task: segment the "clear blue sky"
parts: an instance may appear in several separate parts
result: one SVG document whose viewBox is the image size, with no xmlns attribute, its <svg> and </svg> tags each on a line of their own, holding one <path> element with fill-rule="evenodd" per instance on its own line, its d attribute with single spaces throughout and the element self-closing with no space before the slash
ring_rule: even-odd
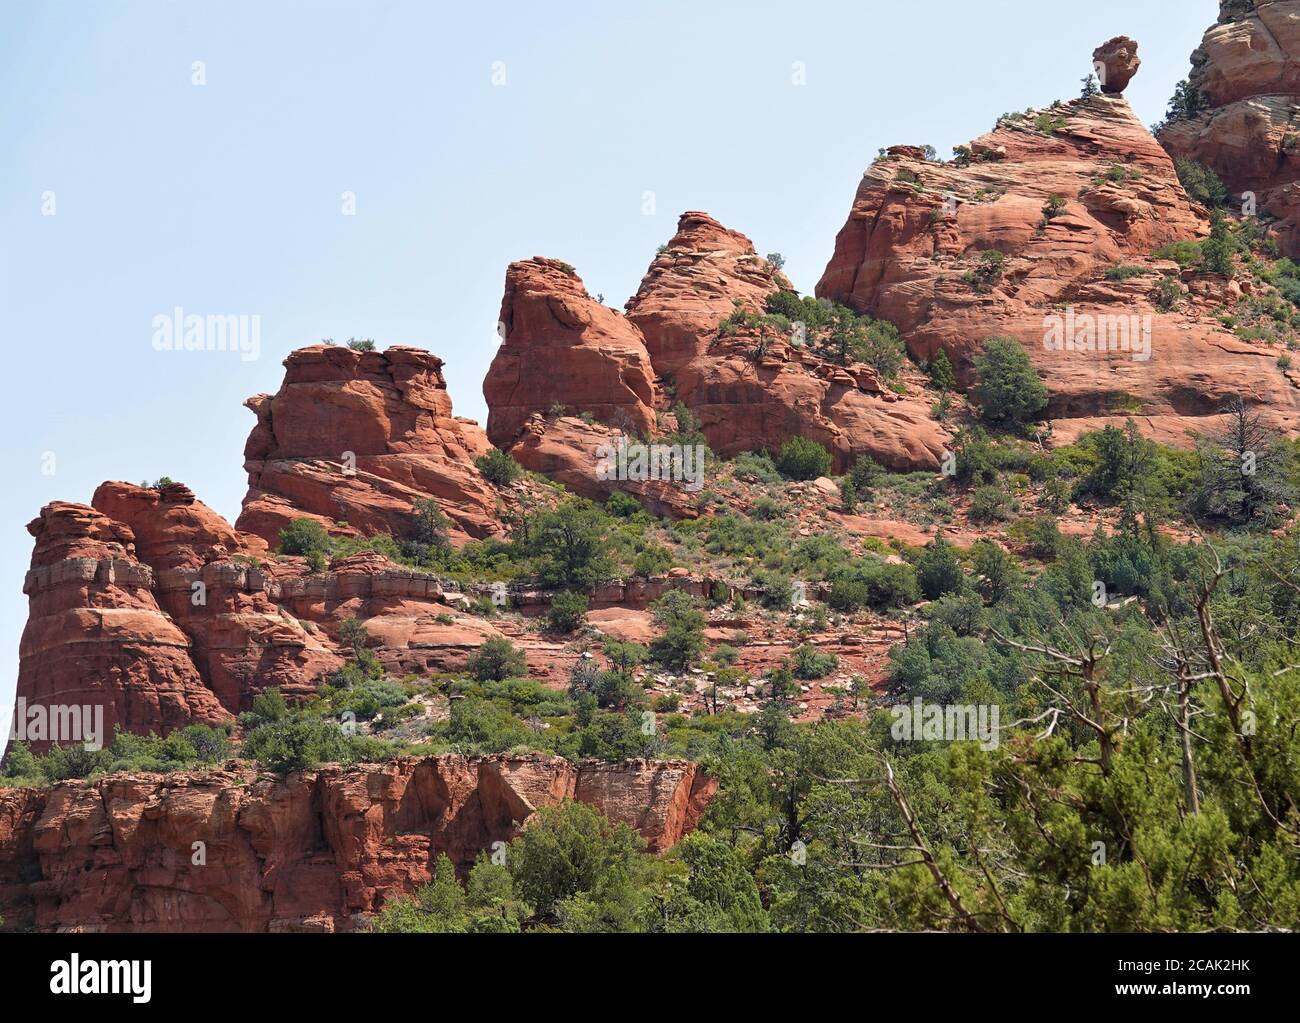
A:
<svg viewBox="0 0 1300 1023">
<path fill-rule="evenodd" d="M 88 501 L 101 480 L 176 477 L 233 522 L 246 486 L 241 450 L 253 420 L 242 399 L 278 387 L 286 352 L 325 337 L 423 345 L 443 357 L 457 413 L 483 419 L 481 381 L 491 359 L 505 267 L 510 260 L 545 254 L 574 264 L 592 292 L 621 307 L 684 209 L 703 209 L 754 239 L 758 252 L 782 251 L 794 284 L 809 293 L 825 265 L 863 169 L 881 145 L 933 143 L 942 154 L 990 128 L 998 114 L 1076 95 L 1094 46 L 1117 33 L 1138 38 L 1143 65 L 1127 96 L 1145 122 L 1155 121 L 1218 6 L 1213 0 L 979 0 L 802 2 L 675 0 L 573 3 L 290 2 L 0 1 L 0 321 L 7 335 L 0 538 L 0 729 L 8 728 L 26 600 L 20 591 L 32 544 L 23 527 L 50 499 Z M 151 318 L 180 305 L 188 312 L 260 315 L 262 358 L 153 350 Z M 356 216 L 341 215 L 342 192 L 356 193 Z M 191 85 L 193 61 L 205 62 L 206 86 Z M 56 215 L 41 215 L 44 192 L 54 192 Z M 791 84 L 795 61 L 806 67 L 806 85 Z M 642 214 L 645 191 L 655 192 L 656 213 Z M 55 454 L 55 475 L 42 474 L 44 452 Z M 493 85 L 494 62 L 504 62 L 505 85 Z"/>
</svg>

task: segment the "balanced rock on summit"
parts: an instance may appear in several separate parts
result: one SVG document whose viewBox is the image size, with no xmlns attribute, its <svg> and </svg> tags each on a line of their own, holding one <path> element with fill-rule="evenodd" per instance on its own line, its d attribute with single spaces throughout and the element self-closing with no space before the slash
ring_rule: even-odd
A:
<svg viewBox="0 0 1300 1023">
<path fill-rule="evenodd" d="M 975 140 L 953 162 L 933 162 L 911 147 L 895 147 L 866 170 L 816 294 L 896 323 L 914 356 L 924 361 L 945 350 L 963 387 L 973 383 L 972 360 L 988 337 L 1009 336 L 1022 342 L 1052 395 L 1046 411 L 1058 441 L 1134 416 L 1145 432 L 1169 443 L 1188 444 L 1188 431 L 1207 429 L 1232 395 L 1249 394 L 1270 422 L 1293 431 L 1300 412 L 1295 390 L 1276 365 L 1277 353 L 1266 345 L 1247 343 L 1224 328 L 1210 303 L 1185 300 L 1190 288 L 1231 298 L 1226 280 L 1180 273 L 1177 264 L 1152 258 L 1167 243 L 1204 237 L 1209 229 L 1206 210 L 1188 200 L 1169 157 L 1120 96 L 1099 95 L 1001 119 L 993 131 Z M 1063 350 L 1048 343 L 1054 325 L 1072 315 L 1075 323 L 1106 324 L 1107 350 Z M 1167 275 L 1183 299 L 1169 307 L 1160 303 L 1158 292 Z"/>
</svg>

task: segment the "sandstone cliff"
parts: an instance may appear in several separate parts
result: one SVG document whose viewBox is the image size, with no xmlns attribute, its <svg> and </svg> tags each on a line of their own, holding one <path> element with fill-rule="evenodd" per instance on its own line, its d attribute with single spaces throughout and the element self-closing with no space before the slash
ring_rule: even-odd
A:
<svg viewBox="0 0 1300 1023">
<path fill-rule="evenodd" d="M 572 268 L 557 260 L 537 258 L 509 265 L 500 315 L 502 342 L 482 386 L 489 409 L 487 432 L 491 442 L 503 449 L 511 448 L 531 415 L 548 412 L 556 403 L 573 416 L 585 412 L 599 421 L 644 437 L 654 432 L 655 376 L 641 331 L 620 314 L 592 298 Z"/>
<path fill-rule="evenodd" d="M 805 349 L 793 354 L 786 338 L 763 357 L 754 354 L 754 338 L 721 336 L 719 326 L 736 311 L 761 314 L 770 295 L 792 289 L 784 275 L 756 253 L 749 239 L 700 211 L 683 213 L 675 235 L 655 257 L 623 316 L 593 301 L 567 265 L 543 258 L 510 265 L 501 313 L 506 338 L 483 384 L 489 407 L 489 437 L 527 467 L 547 474 L 584 496 L 603 497 L 616 488 L 632 493 L 656 514 L 691 515 L 690 495 L 630 480 L 609 484 L 596 478 L 596 449 L 611 438 L 608 429 L 555 416 L 552 410 L 580 413 L 634 438 L 653 436 L 663 414 L 679 400 L 693 415 L 710 448 L 724 458 L 750 450 L 777 450 L 794 436 L 812 437 L 830 448 L 841 471 L 863 454 L 899 470 L 937 467 L 948 433 L 929 416 L 933 397 L 914 387 L 897 394 L 883 385 L 868 366 L 834 366 Z"/>
<path fill-rule="evenodd" d="M 345 768 L 327 767 L 277 780 L 233 763 L 224 770 L 168 775 L 119 775 L 46 789 L 0 790 L 0 912 L 7 930 L 142 932 L 352 931 L 386 900 L 427 882 L 440 852 L 467 870 L 478 855 L 513 837 L 537 808 L 574 798 L 639 831 L 652 851 L 666 850 L 693 828 L 717 785 L 688 762 L 576 763 L 539 755 L 468 758 L 448 755 Z"/>
<path fill-rule="evenodd" d="M 1230 191 L 1232 203 L 1249 201 L 1242 193 L 1253 192 L 1255 213 L 1279 218 L 1278 230 L 1290 255 L 1300 253 L 1300 92 L 1300 0 L 1258 0 L 1252 4 L 1223 0 L 1218 22 L 1207 30 L 1200 46 L 1192 56 L 1193 68 L 1189 81 L 1200 110 L 1195 116 L 1168 121 L 1159 135 L 1161 143 L 1175 156 L 1191 159 L 1215 170 Z"/>
</svg>

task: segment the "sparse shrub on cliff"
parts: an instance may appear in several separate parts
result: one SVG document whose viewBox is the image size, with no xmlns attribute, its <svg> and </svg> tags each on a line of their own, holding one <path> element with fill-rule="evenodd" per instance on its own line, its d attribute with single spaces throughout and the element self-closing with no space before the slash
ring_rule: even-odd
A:
<svg viewBox="0 0 1300 1023">
<path fill-rule="evenodd" d="M 498 636 L 487 640 L 468 658 L 467 669 L 472 676 L 480 681 L 491 680 L 500 680 L 524 675 L 527 671 L 524 656 L 506 637 Z"/>
<path fill-rule="evenodd" d="M 1168 123 L 1193 118 L 1208 107 L 1208 102 L 1198 88 L 1187 79 L 1183 79 L 1176 84 L 1174 92 L 1168 103 L 1165 118 L 1152 127 L 1153 134 L 1158 134 Z"/>
<path fill-rule="evenodd" d="M 954 368 L 945 350 L 940 348 L 928 364 L 927 371 L 933 385 L 942 393 L 946 393 L 955 389 L 956 383 Z"/>
<path fill-rule="evenodd" d="M 1044 112 L 1036 115 L 1033 123 L 1036 131 L 1049 135 L 1054 134 L 1066 126 L 1067 122 L 1065 118 L 1059 114 L 1051 112 Z"/>
<path fill-rule="evenodd" d="M 832 458 L 829 452 L 821 445 L 810 439 L 802 437 L 793 437 L 782 446 L 779 455 L 773 460 L 776 467 L 783 477 L 790 480 L 805 481 L 828 475 L 831 470 Z"/>
<path fill-rule="evenodd" d="M 432 499 L 419 499 L 412 505 L 413 519 L 406 536 L 399 545 L 401 555 L 404 559 L 426 567 L 435 567 L 445 564 L 451 553 L 450 532 L 451 522 Z"/>
<path fill-rule="evenodd" d="M 581 705 L 585 697 L 592 699 L 597 707 L 615 710 L 644 705 L 644 691 L 635 682 L 632 676 L 632 665 L 645 659 L 646 649 L 636 644 L 626 644 L 636 650 L 628 655 L 631 659 L 622 667 L 615 666 L 612 670 L 603 669 L 593 660 L 581 660 L 576 663 L 570 677 L 568 692 L 569 698 L 577 705 Z"/>
<path fill-rule="evenodd" d="M 616 490 L 605 500 L 604 509 L 609 515 L 623 519 L 630 519 L 644 511 L 640 502 L 630 493 L 620 490 Z"/>
<path fill-rule="evenodd" d="M 1213 170 L 1189 159 L 1179 158 L 1174 162 L 1178 178 L 1184 189 L 1192 200 L 1211 209 L 1216 209 L 1223 206 L 1227 199 L 1227 188 Z"/>
<path fill-rule="evenodd" d="M 261 722 L 272 722 L 282 720 L 288 716 L 288 709 L 287 704 L 278 687 L 271 687 L 256 695 L 253 699 L 251 706 L 251 712 Z"/>
<path fill-rule="evenodd" d="M 806 344 L 809 349 L 823 358 L 841 365 L 857 362 L 869 364 L 884 380 L 891 380 L 897 376 L 905 358 L 903 344 L 895 326 L 888 321 L 857 313 L 841 304 L 824 304 L 811 296 L 800 296 L 790 291 L 779 291 L 768 297 L 765 307 L 767 315 L 757 320 L 791 339 L 794 344 Z M 795 333 L 796 324 L 801 330 Z"/>
<path fill-rule="evenodd" d="M 505 487 L 517 480 L 523 473 L 522 467 L 507 453 L 493 447 L 488 453 L 477 458 L 474 463 L 484 477 L 496 487 Z"/>
<path fill-rule="evenodd" d="M 836 654 L 821 652 L 811 645 L 803 644 L 794 651 L 792 665 L 794 677 L 805 681 L 823 678 L 838 667 L 839 660 Z"/>
<path fill-rule="evenodd" d="M 324 526 L 318 520 L 307 518 L 295 518 L 279 532 L 279 542 L 278 553 L 286 555 L 300 555 L 310 557 L 315 553 L 324 559 L 331 553 L 331 539 Z"/>
<path fill-rule="evenodd" d="M 1228 228 L 1226 219 L 1219 213 L 1211 216 L 1211 236 L 1203 241 L 1200 246 L 1201 252 L 1202 268 L 1207 272 L 1230 277 L 1235 275 L 1234 255 L 1236 247 Z"/>
<path fill-rule="evenodd" d="M 732 458 L 731 465 L 736 478 L 763 484 L 772 484 L 781 482 L 781 476 L 767 452 L 744 452 Z"/>
<path fill-rule="evenodd" d="M 884 474 L 884 469 L 868 455 L 862 455 L 854 463 L 846 476 L 852 483 L 856 494 L 860 497 L 867 495 L 876 485 Z"/>
<path fill-rule="evenodd" d="M 1000 282 L 1005 271 L 1006 257 L 1000 250 L 989 249 L 981 252 L 975 267 L 963 274 L 961 280 L 978 293 L 988 293 Z"/>
<path fill-rule="evenodd" d="M 1172 311 L 1177 308 L 1185 294 L 1184 290 L 1177 278 L 1170 275 L 1161 277 L 1152 294 L 1153 304 L 1160 310 L 1166 312 Z"/>
<path fill-rule="evenodd" d="M 375 342 L 371 339 L 353 338 L 349 338 L 346 343 L 348 348 L 354 351 L 361 352 L 371 352 L 375 350 Z"/>
<path fill-rule="evenodd" d="M 975 357 L 974 364 L 977 376 L 975 397 L 980 406 L 981 417 L 992 425 L 1011 426 L 1032 422 L 1047 405 L 1049 393 L 1035 370 L 1023 346 L 1013 338 L 993 337 L 985 343 L 982 354 Z"/>
</svg>

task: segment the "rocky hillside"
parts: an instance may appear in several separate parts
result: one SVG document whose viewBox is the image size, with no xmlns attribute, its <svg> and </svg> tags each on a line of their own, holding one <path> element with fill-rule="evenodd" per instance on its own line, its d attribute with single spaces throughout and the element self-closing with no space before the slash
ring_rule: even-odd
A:
<svg viewBox="0 0 1300 1023">
<path fill-rule="evenodd" d="M 916 358 L 930 360 L 943 350 L 965 383 L 973 382 L 972 359 L 989 336 L 1011 336 L 1022 343 L 1051 394 L 1045 413 L 1056 443 L 1134 415 L 1147 434 L 1172 444 L 1188 444 L 1188 431 L 1206 429 L 1231 395 L 1248 393 L 1279 426 L 1293 431 L 1300 411 L 1295 386 L 1276 366 L 1277 351 L 1244 341 L 1225 329 L 1217 314 L 1240 299 L 1240 289 L 1227 278 L 1181 267 L 1157 250 L 1209 234 L 1208 211 L 1187 199 L 1171 160 L 1117 92 L 1002 116 L 993 131 L 969 143 L 951 163 L 935 163 L 914 147 L 893 147 L 866 170 L 816 294 L 893 321 Z M 1053 342 L 1052 330 L 1074 322 L 1079 351 Z"/>
<path fill-rule="evenodd" d="M 662 866 L 627 868 L 656 893 L 596 912 L 591 888 L 554 897 L 503 898 L 483 926 L 599 928 L 652 906 L 737 929 L 798 926 L 853 904 L 826 929 L 872 926 L 1067 927 L 1083 910 L 1030 894 L 1005 900 L 966 851 L 1042 834 L 1043 789 L 1027 755 L 993 770 L 919 755 L 901 770 L 920 786 L 998 795 L 1013 829 L 952 840 L 966 898 L 997 908 L 946 918 L 925 875 L 899 872 L 894 890 L 843 872 L 863 864 L 843 836 L 913 812 L 900 792 L 827 787 L 877 770 L 885 700 L 965 701 L 1035 725 L 1014 742 L 1077 744 L 1046 759 L 1103 771 L 1069 786 L 1087 794 L 1188 764 L 1131 694 L 1218 675 L 1184 647 L 1195 635 L 1261 674 L 1256 690 L 1293 700 L 1264 635 L 1293 633 L 1289 535 L 1299 497 L 1300 269 L 1279 254 L 1295 241 L 1289 170 L 1294 3 L 1227 3 L 1196 60 L 1193 107 L 1153 137 L 1122 96 L 1140 64 L 1137 42 L 1120 35 L 1099 47 L 1100 89 L 998 118 L 994 128 L 942 161 L 929 147 L 892 146 L 866 168 L 814 296 L 798 296 L 774 254 L 702 212 L 686 211 L 621 312 L 590 293 L 569 263 L 536 256 L 506 268 L 498 350 L 484 381 L 487 429 L 454 414 L 439 358 L 422 348 L 320 343 L 290 353 L 279 391 L 247 400 L 256 420 L 243 453 L 250 488 L 232 525 L 178 481 L 104 482 L 86 504 L 52 501 L 35 517 L 18 683 L 21 723 L 0 773 L 0 909 L 6 928 L 122 930 L 340 930 L 409 924 L 410 901 L 494 867 L 495 842 L 523 850 L 530 828 L 587 829 L 630 864 L 676 849 Z M 1097 714 L 1055 731 L 1084 702 L 1034 692 L 1046 656 L 1091 672 L 1115 648 L 1141 686 L 1085 696 Z M 1211 771 L 1207 785 L 1244 791 L 1243 769 L 1275 823 L 1272 759 L 1290 756 L 1281 738 Z M 1091 900 L 1099 929 L 1134 926 L 1121 885 L 1089 887 L 1064 858 L 1053 887 Z M 1240 215 L 1204 184 L 1214 168 L 1231 189 L 1258 189 L 1264 217 Z M 727 886 L 671 880 L 702 862 L 738 888 L 704 910 L 686 900 Z M 1105 833 L 1107 813 L 1137 798 L 1108 788 L 1072 833 Z M 1011 888 L 1056 854 L 1005 848 Z M 1111 629 L 1106 655 L 1071 656 L 1056 648 Z M 1209 897 L 1214 911 L 1186 910 L 1197 925 L 1235 924 L 1227 898 Z M 84 710 L 102 729 L 96 743 L 57 731 Z M 665 473 L 627 469 L 651 449 L 674 454 Z M 548 811 L 577 803 L 605 817 L 553 823 Z M 1199 561 L 1206 536 L 1228 552 L 1216 576 Z M 1235 676 L 1201 700 L 1227 699 L 1236 731 Z M 787 868 L 812 845 L 824 874 Z M 1256 855 L 1223 842 L 1216 865 Z M 1236 632 L 1216 639 L 1209 607 Z M 1150 829 L 1183 818 L 1157 808 Z M 1133 844 L 1122 819 L 1116 859 Z M 1142 923 L 1178 918 L 1164 904 Z"/>
</svg>

